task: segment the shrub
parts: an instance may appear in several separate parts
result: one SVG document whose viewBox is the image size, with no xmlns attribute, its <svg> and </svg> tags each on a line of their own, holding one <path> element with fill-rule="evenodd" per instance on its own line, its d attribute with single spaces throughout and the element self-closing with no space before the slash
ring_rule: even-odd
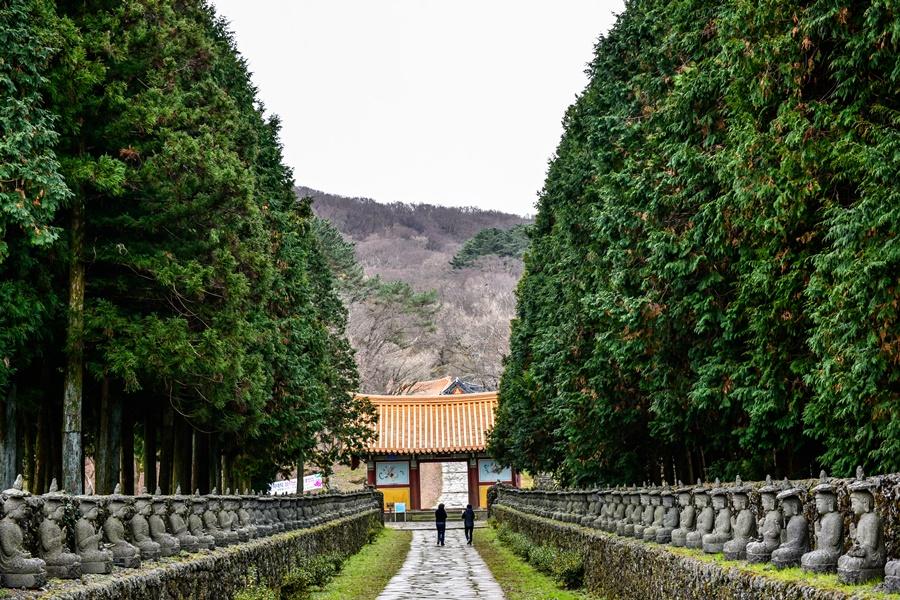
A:
<svg viewBox="0 0 900 600">
<path fill-rule="evenodd" d="M 538 570 L 553 577 L 568 589 L 580 588 L 583 582 L 584 564 L 583 555 L 577 551 L 560 549 L 555 546 L 536 544 L 526 535 L 514 531 L 507 525 L 501 524 L 496 527 L 497 531 L 497 538 L 515 554 L 526 560 Z"/>
<path fill-rule="evenodd" d="M 234 600 L 280 600 L 280 595 L 278 591 L 261 585 L 255 585 L 246 588 L 235 595 Z"/>
</svg>

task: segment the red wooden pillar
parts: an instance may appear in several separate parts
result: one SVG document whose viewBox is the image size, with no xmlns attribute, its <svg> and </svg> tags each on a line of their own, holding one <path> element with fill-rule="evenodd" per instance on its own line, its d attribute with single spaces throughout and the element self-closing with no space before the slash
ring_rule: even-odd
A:
<svg viewBox="0 0 900 600">
<path fill-rule="evenodd" d="M 477 458 L 470 458 L 468 462 L 468 490 L 469 504 L 471 504 L 473 508 L 480 508 L 480 494 L 477 464 Z"/>
<path fill-rule="evenodd" d="M 375 461 L 373 457 L 369 457 L 366 463 L 367 467 L 367 483 L 372 486 L 376 486 L 376 478 Z"/>
<path fill-rule="evenodd" d="M 410 461 L 410 501 L 412 510 L 420 510 L 420 478 L 419 474 L 418 461 L 413 457 Z"/>
<path fill-rule="evenodd" d="M 521 486 L 521 481 L 519 472 L 513 468 L 511 470 L 512 479 L 512 483 L 511 481 L 513 487 L 518 488 Z"/>
</svg>

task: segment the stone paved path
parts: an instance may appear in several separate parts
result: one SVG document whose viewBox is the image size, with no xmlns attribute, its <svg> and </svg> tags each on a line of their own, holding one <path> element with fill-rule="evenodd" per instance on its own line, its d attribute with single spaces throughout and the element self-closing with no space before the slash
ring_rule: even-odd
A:
<svg viewBox="0 0 900 600">
<path fill-rule="evenodd" d="M 414 531 L 409 553 L 399 572 L 394 576 L 377 600 L 458 599 L 474 599 L 503 600 L 504 596 L 501 589 L 474 547 L 466 545 L 463 530 L 447 530 L 445 537 L 445 547 L 436 546 L 436 534 L 432 525 L 431 531 Z"/>
</svg>

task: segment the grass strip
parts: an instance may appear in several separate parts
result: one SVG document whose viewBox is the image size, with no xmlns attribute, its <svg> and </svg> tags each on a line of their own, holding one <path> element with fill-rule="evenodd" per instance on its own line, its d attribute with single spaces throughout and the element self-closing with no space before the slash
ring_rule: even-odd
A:
<svg viewBox="0 0 900 600">
<path fill-rule="evenodd" d="M 474 530 L 474 545 L 506 595 L 507 600 L 584 600 L 592 597 L 581 592 L 562 589 L 556 581 L 540 572 L 516 555 L 500 542 L 493 527 Z"/>
<path fill-rule="evenodd" d="M 361 551 L 347 559 L 338 574 L 321 590 L 312 592 L 311 600 L 374 600 L 383 590 L 402 565 L 409 551 L 413 532 L 384 528 L 373 543 L 366 545 Z"/>
</svg>

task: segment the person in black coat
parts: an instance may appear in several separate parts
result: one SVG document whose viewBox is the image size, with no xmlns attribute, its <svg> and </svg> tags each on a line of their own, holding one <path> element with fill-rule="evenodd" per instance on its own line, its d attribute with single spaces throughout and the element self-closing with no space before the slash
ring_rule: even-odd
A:
<svg viewBox="0 0 900 600">
<path fill-rule="evenodd" d="M 465 510 L 462 514 L 462 519 L 464 523 L 464 529 L 468 546 L 472 544 L 473 538 L 474 524 L 476 516 L 471 504 L 468 504 Z"/>
<path fill-rule="evenodd" d="M 446 528 L 447 514 L 443 504 L 440 504 L 435 512 L 435 517 L 437 532 L 437 544 L 444 547 L 445 532 Z"/>
</svg>

